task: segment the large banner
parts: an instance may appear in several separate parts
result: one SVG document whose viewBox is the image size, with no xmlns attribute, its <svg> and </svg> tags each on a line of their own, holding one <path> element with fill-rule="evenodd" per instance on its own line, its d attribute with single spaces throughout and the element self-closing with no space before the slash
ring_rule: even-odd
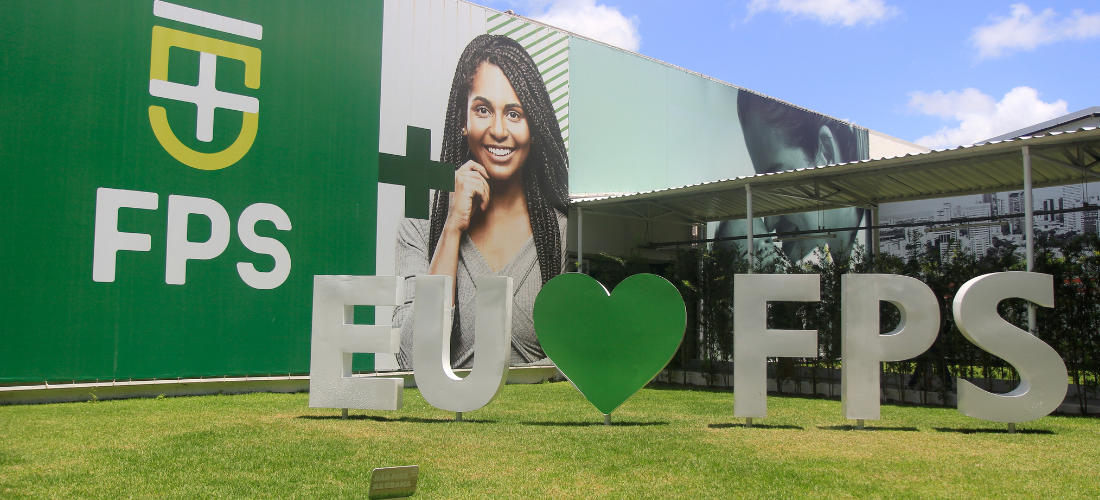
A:
<svg viewBox="0 0 1100 500">
<path fill-rule="evenodd" d="M 570 187 L 573 194 L 593 196 L 658 190 L 739 177 L 869 158 L 868 130 L 802 108 L 636 54 L 618 50 L 593 41 L 575 38 L 570 40 L 572 134 Z M 864 212 L 855 208 L 757 219 L 755 223 L 756 251 L 775 249 L 798 262 L 820 247 L 850 251 L 856 240 L 856 231 L 827 231 L 831 228 L 859 226 Z M 744 221 L 731 221 L 710 225 L 711 237 L 745 236 Z M 830 238 L 773 239 L 767 234 L 814 230 L 823 227 Z M 744 239 L 736 242 L 744 252 Z"/>
<path fill-rule="evenodd" d="M 352 0 L 315 3 L 288 1 L 141 0 L 99 3 L 9 1 L 0 20 L 0 160 L 3 164 L 0 289 L 0 383 L 306 373 L 309 369 L 312 282 L 315 275 L 396 275 L 405 278 L 407 295 L 399 307 L 356 308 L 348 321 L 394 325 L 403 331 L 400 353 L 362 359 L 356 370 L 412 368 L 413 303 L 418 274 L 450 275 L 455 303 L 449 353 L 454 367 L 472 367 L 475 283 L 483 276 L 510 276 L 514 284 L 511 365 L 550 364 L 533 331 L 532 304 L 544 283 L 566 270 L 569 196 L 646 191 L 805 166 L 866 158 L 867 131 L 670 65 L 460 0 Z M 816 228 L 812 215 L 761 219 L 756 234 Z M 861 214 L 853 210 L 825 213 L 827 227 L 857 226 Z M 804 257 L 807 242 L 779 247 L 794 259 Z M 734 223 L 717 228 L 718 236 L 738 234 Z M 847 248 L 852 237 L 840 235 L 828 245 Z"/>
<path fill-rule="evenodd" d="M 229 2 L 207 0 L 80 2 L 12 1 L 5 2 L 0 20 L 0 169 L 0 297 L 0 383 L 308 373 L 313 275 L 322 274 L 373 274 L 383 2 L 361 0 L 310 2 L 272 0 Z"/>
<path fill-rule="evenodd" d="M 738 116 L 753 170 L 748 175 L 772 173 L 869 159 L 868 130 L 741 89 L 737 96 Z M 867 212 L 856 207 L 760 218 L 753 221 L 754 251 L 766 259 L 784 256 L 793 262 L 820 257 L 814 252 L 849 253 L 857 246 L 857 230 L 849 230 L 862 225 Z M 746 223 L 742 221 L 726 221 L 718 224 L 716 238 L 747 235 Z M 745 241 L 726 240 L 719 243 L 745 251 Z M 787 238 L 769 237 L 771 233 L 788 233 Z"/>
<path fill-rule="evenodd" d="M 476 279 L 485 276 L 509 276 L 514 280 L 511 365 L 522 366 L 551 364 L 535 337 L 532 316 L 533 301 L 544 283 L 564 270 L 568 205 L 569 75 L 569 38 L 566 33 L 456 0 L 434 2 L 386 1 L 380 128 L 380 168 L 377 273 L 406 277 L 406 298 L 402 306 L 377 308 L 376 319 L 402 329 L 401 351 L 394 358 L 378 355 L 379 368 L 412 369 L 413 306 L 417 274 L 449 275 L 454 281 L 454 310 L 450 356 L 454 367 L 471 368 L 473 360 Z M 422 158 L 423 166 L 411 167 L 412 158 Z"/>
</svg>

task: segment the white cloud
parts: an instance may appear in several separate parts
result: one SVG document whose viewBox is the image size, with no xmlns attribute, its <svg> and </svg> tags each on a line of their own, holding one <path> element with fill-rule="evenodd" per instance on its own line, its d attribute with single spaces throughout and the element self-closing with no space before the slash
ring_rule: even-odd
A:
<svg viewBox="0 0 1100 500">
<path fill-rule="evenodd" d="M 915 143 L 934 149 L 953 147 L 966 144 L 971 144 L 1067 114 L 1067 104 L 1063 99 L 1047 103 L 1039 99 L 1039 91 L 1022 85 L 1011 90 L 998 103 L 991 97 L 972 87 L 957 91 L 924 93 L 919 91 L 911 93 L 908 106 L 920 113 L 959 123 L 956 127 L 944 126 L 934 133 L 917 139 Z"/>
<path fill-rule="evenodd" d="M 748 7 L 750 18 L 757 13 L 768 10 L 784 13 L 790 16 L 808 17 L 819 21 L 827 25 L 836 25 L 851 26 L 861 23 L 869 25 L 891 18 L 901 11 L 898 7 L 886 4 L 883 0 L 751 0 Z"/>
<path fill-rule="evenodd" d="M 971 42 L 978 50 L 978 59 L 995 58 L 1014 50 L 1032 50 L 1039 46 L 1072 39 L 1081 40 L 1100 37 L 1100 13 L 1086 15 L 1082 9 L 1073 10 L 1069 16 L 1059 18 L 1053 9 L 1047 8 L 1037 15 L 1025 4 L 1019 3 L 1010 7 L 1011 15 L 1007 17 L 997 17 L 992 24 L 975 28 L 971 37 Z"/>
<path fill-rule="evenodd" d="M 639 19 L 635 16 L 626 17 L 616 8 L 597 4 L 595 0 L 556 0 L 543 12 L 530 15 L 532 19 L 557 27 L 615 46 L 635 52 L 641 47 L 641 37 L 638 31 Z"/>
</svg>

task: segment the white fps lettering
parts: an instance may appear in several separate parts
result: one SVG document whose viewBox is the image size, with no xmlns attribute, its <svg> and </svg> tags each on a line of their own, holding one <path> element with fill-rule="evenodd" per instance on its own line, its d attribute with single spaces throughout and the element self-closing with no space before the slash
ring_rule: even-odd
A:
<svg viewBox="0 0 1100 500">
<path fill-rule="evenodd" d="M 1044 307 L 1053 307 L 1053 279 L 1047 274 L 1004 271 L 977 277 L 963 285 L 953 301 L 954 318 L 961 332 L 979 347 L 1010 362 L 1022 376 L 1018 389 L 1006 394 L 992 394 L 960 379 L 957 407 L 962 414 L 985 420 L 1014 423 L 1037 419 L 1050 413 L 1063 401 L 1067 386 L 1066 366 L 1058 354 L 1043 341 L 999 318 L 995 305 L 1008 298 L 1024 298 Z M 910 276 L 872 275 L 846 275 L 842 279 L 842 412 L 847 419 L 879 420 L 879 362 L 904 360 L 920 355 L 934 343 L 939 326 L 939 307 L 931 288 Z M 404 298 L 402 277 L 315 276 L 310 407 L 396 410 L 401 407 L 401 379 L 351 379 L 351 352 L 398 352 L 400 331 L 389 326 L 374 327 L 351 325 L 350 304 L 397 305 Z M 501 389 L 507 369 L 510 322 L 503 311 L 510 311 L 510 286 L 478 280 L 477 367 L 465 380 L 455 377 L 449 363 L 450 284 L 447 276 L 419 276 L 415 305 L 414 359 L 417 382 L 427 402 L 447 411 L 471 411 L 489 403 Z M 766 328 L 766 304 L 778 301 L 819 301 L 819 275 L 736 275 L 735 345 L 734 414 L 739 417 L 766 417 L 766 358 L 771 357 L 816 357 L 818 353 L 816 330 L 771 330 Z M 879 331 L 879 305 L 883 300 L 892 304 L 901 312 L 898 328 L 883 335 Z"/>
<path fill-rule="evenodd" d="M 165 283 L 175 285 L 186 284 L 187 262 L 191 260 L 211 260 L 222 254 L 230 242 L 230 219 L 224 207 L 216 201 L 206 198 L 170 195 L 168 201 L 165 270 Z M 98 188 L 97 193 L 93 256 L 93 280 L 97 282 L 115 282 L 118 251 L 148 252 L 151 248 L 151 234 L 122 232 L 118 230 L 118 215 L 121 208 L 148 210 L 158 210 L 160 197 L 155 193 L 105 188 Z M 291 257 L 285 246 L 276 239 L 258 236 L 255 231 L 256 223 L 261 220 L 271 221 L 278 230 L 291 231 L 291 221 L 283 210 L 273 204 L 257 203 L 246 208 L 239 216 L 237 226 L 238 237 L 244 246 L 255 253 L 269 255 L 275 260 L 275 266 L 271 271 L 259 272 L 252 263 L 244 262 L 237 263 L 238 274 L 245 283 L 255 289 L 274 289 L 286 281 L 291 269 Z M 187 239 L 188 221 L 191 214 L 204 216 L 211 221 L 211 236 L 206 242 L 194 242 Z"/>
<path fill-rule="evenodd" d="M 1010 298 L 1024 298 L 1045 307 L 1053 307 L 1053 282 L 1050 276 L 1037 273 L 1003 272 L 976 277 L 962 286 L 953 303 L 954 318 L 960 330 L 979 347 L 1006 360 L 1017 369 L 1021 377 L 1019 389 L 1007 394 L 989 393 L 961 380 L 957 403 L 960 412 L 980 419 L 1011 423 L 1028 421 L 1047 415 L 1058 407 L 1066 396 L 1067 380 L 1064 362 L 1047 344 L 1000 318 L 995 307 L 1000 301 Z M 849 274 L 842 277 L 842 395 L 842 412 L 847 419 L 876 420 L 880 418 L 879 405 L 880 362 L 905 360 L 918 356 L 932 345 L 939 329 L 939 306 L 931 289 L 922 282 L 906 276 L 875 274 L 859 275 Z M 735 284 L 738 315 L 743 315 L 741 296 L 751 295 L 751 307 L 760 309 L 754 321 L 744 322 L 735 316 L 735 346 L 765 345 L 751 352 L 755 357 L 780 356 L 817 357 L 816 332 L 766 330 L 762 313 L 768 301 L 817 301 L 815 293 L 791 292 L 784 287 L 819 289 L 819 275 L 736 275 Z M 754 376 L 735 376 L 735 394 L 747 396 L 735 398 L 735 416 L 766 416 L 766 401 L 758 394 L 764 374 Z M 898 328 L 880 335 L 879 304 L 884 301 L 893 304 L 901 313 Z M 761 358 L 749 369 L 763 370 L 765 366 Z M 791 345 L 776 345 L 778 340 Z M 737 364 L 743 361 L 739 352 Z"/>
</svg>

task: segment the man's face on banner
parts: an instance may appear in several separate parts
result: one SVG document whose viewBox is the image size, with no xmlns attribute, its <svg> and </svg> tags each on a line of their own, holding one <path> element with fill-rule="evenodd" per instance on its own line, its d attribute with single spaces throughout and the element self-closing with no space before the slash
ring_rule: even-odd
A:
<svg viewBox="0 0 1100 500">
<path fill-rule="evenodd" d="M 498 66 L 488 63 L 482 63 L 472 81 L 468 101 L 466 134 L 469 147 L 476 162 L 484 166 L 492 180 L 508 180 L 522 168 L 530 151 L 531 133 L 520 101 L 512 85 Z"/>
<path fill-rule="evenodd" d="M 789 137 L 784 129 L 763 123 L 758 117 L 750 116 L 744 129 L 746 145 L 756 173 L 770 173 L 839 163 L 846 161 L 839 156 L 839 145 L 831 130 L 824 124 L 816 130 L 816 149 L 812 156 L 798 146 L 797 138 Z M 854 208 L 828 210 L 822 213 L 811 212 L 764 218 L 764 223 L 768 231 L 785 232 L 811 230 L 820 228 L 853 227 L 860 223 L 860 213 Z M 810 239 L 786 243 L 783 251 L 793 260 L 800 260 L 812 253 L 814 248 L 829 245 L 835 251 L 839 246 L 849 250 L 853 242 L 854 231 L 836 233 L 838 238 L 824 239 Z"/>
</svg>

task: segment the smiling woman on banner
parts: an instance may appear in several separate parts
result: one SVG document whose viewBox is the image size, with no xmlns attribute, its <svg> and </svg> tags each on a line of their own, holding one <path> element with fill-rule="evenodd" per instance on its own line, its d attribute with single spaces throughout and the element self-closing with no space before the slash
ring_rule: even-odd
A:
<svg viewBox="0 0 1100 500">
<path fill-rule="evenodd" d="M 406 301 L 394 311 L 393 326 L 402 328 L 401 349 L 397 359 L 403 369 L 412 369 L 413 307 L 416 275 L 448 275 L 454 278 L 456 304 L 450 345 L 451 363 L 456 368 L 472 368 L 474 339 L 475 279 L 480 276 L 511 276 L 514 282 L 511 365 L 550 364 L 535 335 L 532 317 L 533 301 L 544 283 L 564 270 L 568 193 L 568 158 L 552 103 L 536 64 L 518 42 L 504 36 L 481 35 L 470 42 L 460 57 L 450 92 L 440 161 L 457 165 L 454 193 L 434 192 L 430 220 L 405 219 L 398 230 L 396 273 L 406 277 Z"/>
</svg>

